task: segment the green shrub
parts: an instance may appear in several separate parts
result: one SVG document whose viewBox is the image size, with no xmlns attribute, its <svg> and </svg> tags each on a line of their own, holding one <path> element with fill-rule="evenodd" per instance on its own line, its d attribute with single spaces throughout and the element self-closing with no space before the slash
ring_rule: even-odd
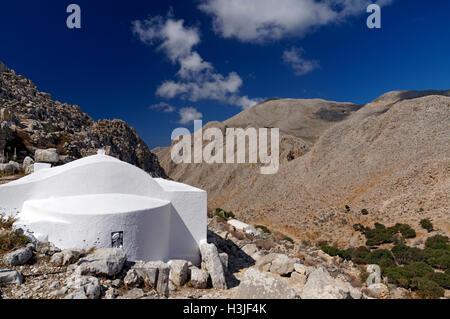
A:
<svg viewBox="0 0 450 319">
<path fill-rule="evenodd" d="M 351 259 L 354 263 L 361 264 L 366 264 L 367 262 L 367 258 L 370 253 L 370 251 L 367 247 L 361 246 L 360 247 L 347 249 L 348 254 L 349 254 Z"/>
<path fill-rule="evenodd" d="M 440 235 L 434 235 L 436 236 L 429 237 L 426 241 L 425 246 L 428 248 L 435 249 L 439 249 L 450 250 L 450 245 L 448 244 L 449 240 L 450 239 L 446 236 Z"/>
<path fill-rule="evenodd" d="M 228 212 L 220 208 L 216 208 L 216 215 L 226 220 L 233 219 L 235 218 L 235 216 L 232 212 Z"/>
<path fill-rule="evenodd" d="M 23 235 L 24 234 L 20 231 L 14 231 L 6 233 L 0 236 L 0 251 L 6 252 L 25 246 L 29 241 L 27 237 Z"/>
<path fill-rule="evenodd" d="M 289 242 L 293 244 L 294 242 L 295 241 L 291 238 L 287 236 L 283 235 L 282 240 L 288 241 Z"/>
<path fill-rule="evenodd" d="M 0 229 L 8 230 L 12 230 L 12 227 L 13 225 L 16 221 L 16 219 L 11 217 L 4 218 L 1 214 L 0 217 Z"/>
<path fill-rule="evenodd" d="M 425 258 L 425 262 L 434 267 L 442 269 L 446 269 L 450 268 L 450 250 L 425 248 L 423 251 Z"/>
<path fill-rule="evenodd" d="M 394 226 L 394 230 L 398 229 L 398 231 L 394 233 L 400 232 L 404 238 L 414 238 L 416 237 L 416 233 L 414 229 L 412 229 L 409 225 L 405 224 L 396 224 L 396 226 Z"/>
<path fill-rule="evenodd" d="M 404 288 L 410 288 L 412 278 L 419 277 L 423 277 L 430 273 L 434 272 L 433 268 L 425 263 L 421 262 L 416 262 L 409 265 L 400 267 L 386 267 L 382 269 L 383 275 L 387 277 L 390 282 L 398 285 Z"/>
<path fill-rule="evenodd" d="M 445 273 L 448 275 L 450 275 L 450 268 L 446 270 Z"/>
<path fill-rule="evenodd" d="M 431 299 L 437 299 L 444 296 L 445 292 L 443 288 L 433 281 L 427 279 L 422 277 L 416 277 L 411 280 L 411 288 L 416 289 L 418 289 L 419 294 L 422 298 Z"/>
<path fill-rule="evenodd" d="M 338 256 L 346 260 L 351 260 L 351 256 L 348 250 L 342 250 L 332 246 L 324 246 L 320 249 L 329 255 L 335 257 L 333 256 Z"/>
<path fill-rule="evenodd" d="M 429 232 L 433 231 L 433 225 L 430 219 L 422 219 L 420 222 L 421 227 L 425 229 Z"/>
<path fill-rule="evenodd" d="M 367 209 L 362 209 L 361 212 L 362 215 L 368 215 L 369 213 Z"/>
<path fill-rule="evenodd" d="M 424 261 L 426 259 L 425 255 L 421 249 L 417 248 L 412 248 L 407 246 L 403 244 L 399 245 L 397 245 L 392 248 L 391 251 L 395 257 L 396 261 L 400 264 L 408 265 L 414 262 Z"/>
<path fill-rule="evenodd" d="M 381 267 L 384 268 L 389 267 L 393 267 L 396 265 L 394 257 L 390 251 L 385 249 L 379 249 L 369 253 L 366 258 L 366 263 L 369 264 L 377 264 Z"/>
<path fill-rule="evenodd" d="M 261 225 L 256 225 L 255 228 L 260 229 L 265 233 L 269 234 L 271 233 L 269 229 L 265 226 Z"/>
<path fill-rule="evenodd" d="M 345 208 L 347 212 L 350 212 L 351 209 L 349 205 L 345 205 Z"/>
<path fill-rule="evenodd" d="M 375 227 L 373 229 L 369 227 L 365 227 L 360 224 L 356 224 L 352 227 L 357 231 L 359 231 L 363 233 L 367 239 L 366 244 L 368 246 L 375 246 L 380 245 L 386 243 L 392 243 L 394 240 L 394 234 L 401 233 L 404 238 L 412 238 L 416 236 L 416 231 L 406 224 L 396 224 L 395 226 L 387 228 L 387 227 L 379 223 L 375 223 Z"/>
<path fill-rule="evenodd" d="M 434 272 L 426 275 L 426 278 L 436 283 L 440 286 L 445 289 L 450 289 L 450 275 L 443 273 Z"/>
</svg>

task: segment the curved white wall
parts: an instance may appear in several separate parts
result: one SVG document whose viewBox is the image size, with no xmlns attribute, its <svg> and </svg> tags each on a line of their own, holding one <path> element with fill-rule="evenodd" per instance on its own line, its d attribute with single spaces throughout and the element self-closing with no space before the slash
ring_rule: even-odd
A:
<svg viewBox="0 0 450 319">
<path fill-rule="evenodd" d="M 40 170 L 19 180 L 0 186 L 0 209 L 10 214 L 20 211 L 17 226 L 28 230 L 41 238 L 46 238 L 61 248 L 111 248 L 111 233 L 116 232 L 124 232 L 124 248 L 130 260 L 154 260 L 185 259 L 197 264 L 200 260 L 199 244 L 206 239 L 207 219 L 207 199 L 206 192 L 187 185 L 161 179 L 154 179 L 141 169 L 108 156 L 100 154 L 81 159 L 59 167 Z"/>
</svg>

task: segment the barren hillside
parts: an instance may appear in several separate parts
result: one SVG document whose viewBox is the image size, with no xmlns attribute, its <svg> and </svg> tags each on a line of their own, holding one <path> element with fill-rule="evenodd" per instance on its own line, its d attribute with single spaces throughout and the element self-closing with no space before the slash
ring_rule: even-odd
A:
<svg viewBox="0 0 450 319">
<path fill-rule="evenodd" d="M 266 224 L 302 239 L 316 241 L 324 239 L 355 245 L 361 239 L 348 237 L 352 230 L 352 224 L 359 222 L 369 224 L 375 220 L 389 224 L 399 221 L 417 223 L 421 218 L 429 217 L 445 232 L 449 232 L 450 196 L 450 91 L 402 91 L 388 93 L 359 109 L 355 105 L 313 100 L 273 100 L 254 107 L 225 122 L 207 124 L 222 127 L 280 127 L 282 134 L 280 153 L 286 152 L 286 136 L 304 142 L 304 154 L 283 161 L 278 174 L 264 176 L 259 174 L 256 165 L 226 165 L 186 164 L 175 166 L 166 151 L 159 152 L 161 162 L 171 178 L 208 190 L 210 208 L 220 207 L 234 211 L 239 218 L 249 222 Z M 362 208 L 369 210 L 369 215 L 361 215 Z M 351 208 L 349 212 L 345 209 L 345 204 Z"/>
</svg>

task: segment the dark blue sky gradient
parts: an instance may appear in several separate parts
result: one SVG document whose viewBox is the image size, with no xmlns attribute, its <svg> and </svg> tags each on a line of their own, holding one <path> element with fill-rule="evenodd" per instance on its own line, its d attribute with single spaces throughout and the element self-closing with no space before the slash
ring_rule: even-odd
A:
<svg viewBox="0 0 450 319">
<path fill-rule="evenodd" d="M 0 60 L 17 72 L 33 80 L 41 91 L 51 93 L 54 99 L 78 105 L 96 120 L 106 118 L 121 118 L 135 128 L 151 147 L 169 145 L 171 131 L 179 126 L 177 113 L 160 113 L 147 109 L 150 105 L 165 101 L 179 108 L 191 105 L 204 114 L 204 121 L 224 120 L 241 111 L 238 107 L 211 101 L 191 102 L 177 99 L 163 100 L 155 96 L 156 89 L 165 80 L 173 79 L 178 67 L 170 63 L 162 53 L 142 43 L 131 34 L 131 21 L 157 15 L 165 15 L 172 8 L 175 19 L 184 19 L 187 26 L 199 26 L 202 42 L 195 49 L 207 61 L 212 63 L 217 72 L 225 75 L 235 70 L 244 81 L 239 94 L 255 98 L 283 97 L 294 98 L 322 98 L 332 100 L 365 103 L 388 91 L 407 89 L 450 89 L 450 2 L 445 0 L 427 1 L 395 0 L 393 4 L 382 9 L 382 30 L 370 30 L 365 25 L 367 14 L 352 18 L 341 24 L 324 26 L 302 38 L 290 38 L 261 45 L 242 43 L 234 39 L 224 39 L 213 33 L 211 18 L 197 9 L 198 1 L 163 1 L 43 0 L 17 1 L 3 1 L 0 5 Z M 305 58 L 319 61 L 321 67 L 310 74 L 298 77 L 281 59 L 283 51 L 294 46 L 305 48 Z M 66 28 L 66 6 L 71 3 L 78 3 L 82 9 L 82 30 L 70 30 Z"/>
</svg>

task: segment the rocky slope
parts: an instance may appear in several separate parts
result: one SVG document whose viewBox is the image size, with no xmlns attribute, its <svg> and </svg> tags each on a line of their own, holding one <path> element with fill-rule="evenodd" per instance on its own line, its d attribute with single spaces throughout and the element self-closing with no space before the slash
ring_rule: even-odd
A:
<svg viewBox="0 0 450 319">
<path fill-rule="evenodd" d="M 107 153 L 129 163 L 137 166 L 157 177 L 166 177 L 164 170 L 160 167 L 157 157 L 149 150 L 146 144 L 138 135 L 135 130 L 124 122 L 119 120 L 103 120 L 96 122 L 81 110 L 79 106 L 67 104 L 52 100 L 50 94 L 39 91 L 33 82 L 7 68 L 4 64 L 0 62 L 0 157 L 6 162 L 13 160 L 21 163 L 28 156 L 34 156 L 36 150 L 55 148 L 59 154 L 59 163 L 66 163 L 84 156 L 95 154 L 100 147 L 106 149 Z"/>
<path fill-rule="evenodd" d="M 307 101 L 275 100 L 258 105 L 223 123 L 211 123 L 207 125 L 223 127 L 240 126 L 272 127 L 278 125 L 281 131 L 305 142 L 303 151 L 285 161 L 281 158 L 281 168 L 277 174 L 264 176 L 254 167 L 247 165 L 227 165 L 190 164 L 174 165 L 166 151 L 159 150 L 158 155 L 169 176 L 176 180 L 204 188 L 208 191 L 210 208 L 221 207 L 234 212 L 239 218 L 248 222 L 264 224 L 303 240 L 336 242 L 344 246 L 360 244 L 361 239 L 353 235 L 352 224 L 359 223 L 366 225 L 380 222 L 390 225 L 400 221 L 417 225 L 422 218 L 431 218 L 445 235 L 450 232 L 450 147 L 450 91 L 401 91 L 388 93 L 363 107 L 316 100 Z M 280 153 L 286 150 L 282 138 Z M 368 209 L 369 215 L 361 214 L 361 209 Z"/>
<path fill-rule="evenodd" d="M 9 299 L 160 299 L 173 298 L 206 299 L 252 299 L 256 298 L 281 299 L 355 299 L 378 298 L 405 298 L 416 297 L 416 292 L 397 287 L 391 284 L 366 282 L 360 279 L 360 273 L 365 272 L 366 266 L 360 266 L 339 257 L 331 257 L 317 248 L 304 246 L 255 229 L 236 220 L 227 221 L 216 216 L 208 220 L 208 244 L 201 244 L 202 264 L 197 265 L 181 260 L 173 260 L 166 263 L 160 261 L 148 262 L 128 262 L 122 249 L 101 249 L 86 251 L 75 249 L 61 250 L 49 243 L 39 242 L 23 243 L 13 251 L 6 251 L 4 246 L 0 251 L 0 298 Z M 5 234 L 11 237 L 11 229 L 0 229 Z"/>
</svg>

